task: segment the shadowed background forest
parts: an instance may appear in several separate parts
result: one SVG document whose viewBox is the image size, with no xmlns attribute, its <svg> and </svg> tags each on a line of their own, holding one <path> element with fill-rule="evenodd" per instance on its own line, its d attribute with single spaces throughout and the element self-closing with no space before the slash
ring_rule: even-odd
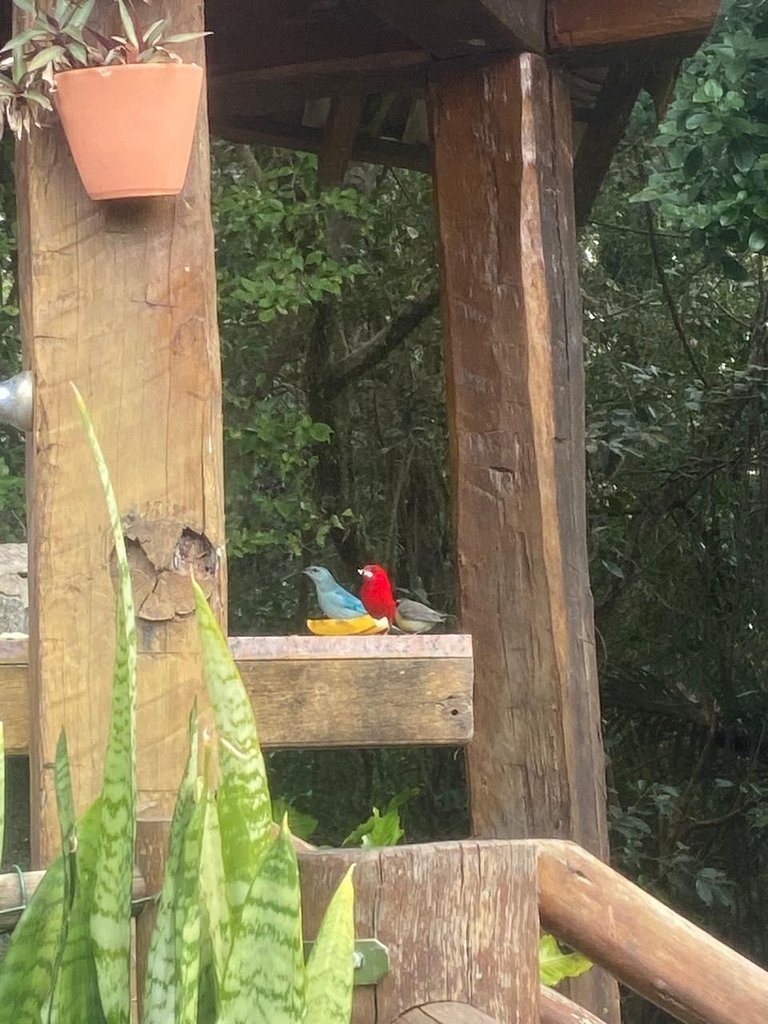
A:
<svg viewBox="0 0 768 1024">
<path fill-rule="evenodd" d="M 761 963 L 768 962 L 768 284 L 768 2 L 735 0 L 702 50 L 684 66 L 666 111 L 644 95 L 581 240 L 587 375 L 589 537 L 606 746 L 613 859 L 621 870 Z M 453 611 L 453 550 L 431 181 L 425 175 L 366 166 L 351 167 L 343 188 L 318 190 L 314 156 L 215 143 L 213 155 L 213 192 L 223 359 L 231 634 L 297 632 L 313 605 L 301 567 L 319 561 L 351 584 L 356 566 L 373 559 L 392 567 L 398 586 L 440 608 Z M 271 754 L 273 791 L 317 823 L 312 840 L 337 843 L 375 806 L 414 788 L 400 812 L 411 841 L 466 835 L 468 824 L 462 757 L 451 750 L 360 751 Z M 19 369 L 12 151 L 4 142 L 0 188 L 0 376 Z M 12 430 L 0 431 L 0 541 L 24 540 L 23 442 Z M 648 1008 L 638 1020 L 662 1019 Z"/>
</svg>

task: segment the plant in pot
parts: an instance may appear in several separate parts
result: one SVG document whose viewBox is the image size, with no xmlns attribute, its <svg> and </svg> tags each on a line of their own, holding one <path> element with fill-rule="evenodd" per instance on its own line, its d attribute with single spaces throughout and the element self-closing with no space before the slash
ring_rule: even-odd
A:
<svg viewBox="0 0 768 1024">
<path fill-rule="evenodd" d="M 168 34 L 168 19 L 160 18 L 143 28 L 122 0 L 115 0 L 123 35 L 106 35 L 91 24 L 96 0 L 58 0 L 51 11 L 41 9 L 35 0 L 13 0 L 26 15 L 29 24 L 2 48 L 0 63 L 0 134 L 6 125 L 19 138 L 47 122 L 49 111 L 57 111 L 83 183 L 91 199 L 101 199 L 178 194 L 182 189 L 189 161 L 203 80 L 202 67 L 184 62 L 170 47 L 201 37 L 204 33 Z"/>
</svg>

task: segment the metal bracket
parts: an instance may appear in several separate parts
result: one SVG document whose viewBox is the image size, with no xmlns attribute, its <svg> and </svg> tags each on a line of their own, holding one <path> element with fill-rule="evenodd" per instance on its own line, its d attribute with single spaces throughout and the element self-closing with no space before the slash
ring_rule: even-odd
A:
<svg viewBox="0 0 768 1024">
<path fill-rule="evenodd" d="M 28 431 L 32 429 L 33 406 L 33 379 L 31 371 L 24 371 L 4 381 L 0 381 L 0 422 L 8 423 L 23 431 Z"/>
<path fill-rule="evenodd" d="M 354 977 L 353 982 L 355 986 L 363 986 L 374 985 L 384 977 L 390 971 L 389 950 L 378 940 L 371 938 L 356 940 L 354 954 Z M 305 941 L 304 946 L 304 954 L 307 959 L 314 944 L 312 941 Z"/>
</svg>

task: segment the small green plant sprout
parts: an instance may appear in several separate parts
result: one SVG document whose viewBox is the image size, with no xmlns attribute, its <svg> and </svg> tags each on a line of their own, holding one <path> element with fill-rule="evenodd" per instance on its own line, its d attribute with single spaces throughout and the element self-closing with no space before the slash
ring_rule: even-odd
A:
<svg viewBox="0 0 768 1024">
<path fill-rule="evenodd" d="M 144 28 L 122 0 L 116 0 L 123 34 L 105 35 L 90 24 L 96 0 L 57 0 L 52 10 L 38 6 L 37 0 L 12 0 L 27 17 L 29 25 L 10 39 L 0 51 L 0 137 L 7 126 L 17 138 L 44 124 L 44 114 L 52 110 L 56 74 L 63 71 L 128 63 L 181 62 L 181 58 L 171 47 L 205 36 L 204 32 L 168 34 L 169 18 L 158 19 Z"/>
<path fill-rule="evenodd" d="M 354 967 L 354 894 L 350 870 L 332 897 L 308 960 L 304 960 L 298 862 L 286 819 L 275 838 L 269 789 L 251 705 L 224 637 L 199 586 L 193 581 L 204 677 L 214 712 L 215 730 L 199 742 L 196 710 L 190 716 L 189 753 L 173 816 L 167 862 L 148 958 L 141 1024 L 308 1024 L 350 1024 Z M 66 743 L 62 735 L 56 751 L 55 776 L 62 847 L 19 921 L 0 969 L 0 1006 L 13 1007 L 13 1019 L 21 1024 L 127 1024 L 131 1020 L 130 937 L 136 791 L 135 774 L 136 633 L 130 578 L 118 508 L 103 455 L 83 401 L 75 394 L 104 488 L 119 571 L 115 663 L 106 764 L 101 794 L 78 820 L 75 815 Z M 210 768 L 215 744 L 218 765 L 215 783 Z"/>
<path fill-rule="evenodd" d="M 401 824 L 399 808 L 419 794 L 418 786 L 400 792 L 391 799 L 382 813 L 377 807 L 373 807 L 371 816 L 355 828 L 343 841 L 342 846 L 361 846 L 365 848 L 383 847 L 397 845 L 405 834 Z"/>
<path fill-rule="evenodd" d="M 593 966 L 591 961 L 578 952 L 565 953 L 560 947 L 555 937 L 550 934 L 543 934 L 540 939 L 539 956 L 541 983 L 549 987 L 554 987 L 566 978 L 577 977 L 587 972 Z"/>
</svg>

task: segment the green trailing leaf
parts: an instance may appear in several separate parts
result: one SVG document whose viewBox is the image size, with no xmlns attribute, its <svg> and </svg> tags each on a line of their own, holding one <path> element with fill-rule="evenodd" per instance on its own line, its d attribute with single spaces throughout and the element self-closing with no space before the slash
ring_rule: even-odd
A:
<svg viewBox="0 0 768 1024">
<path fill-rule="evenodd" d="M 355 933 L 354 924 L 354 889 L 352 879 L 353 868 L 350 867 L 337 889 L 327 909 L 307 963 L 306 974 L 306 1021 L 321 1021 L 325 1024 L 349 1024 L 352 1008 Z"/>
<path fill-rule="evenodd" d="M 108 1024 L 128 1024 L 130 1008 L 130 918 L 135 830 L 135 724 L 137 647 L 134 608 L 129 569 L 118 507 L 106 463 L 83 399 L 73 386 L 84 428 L 95 459 L 104 491 L 118 566 L 117 638 L 108 745 L 101 801 L 101 830 L 90 924 L 102 1003 Z"/>
<path fill-rule="evenodd" d="M 259 744 L 252 707 L 226 641 L 199 586 L 193 579 L 198 624 L 201 641 L 203 672 L 213 707 L 219 739 L 219 763 L 220 779 L 217 791 L 217 806 L 222 838 L 222 854 L 227 886 L 227 893 L 235 922 L 259 863 L 269 843 L 271 834 L 271 806 L 264 760 Z"/>
<path fill-rule="evenodd" d="M 197 714 L 193 709 L 189 726 L 189 754 L 185 771 L 178 792 L 171 828 L 169 851 L 154 929 L 151 938 L 145 982 L 143 1006 L 143 1024 L 164 1024 L 168 1021 L 177 1021 L 179 1001 L 177 964 L 179 955 L 176 927 L 176 910 L 182 873 L 186 832 L 195 809 L 195 794 L 198 753 L 197 730 Z"/>
<path fill-rule="evenodd" d="M 304 1020 L 304 970 L 298 865 L 289 830 L 285 821 L 279 836 L 275 839 L 262 860 L 258 873 L 242 906 L 239 924 L 235 930 L 231 954 L 227 966 L 220 1000 L 220 1024 L 301 1024 Z"/>
<path fill-rule="evenodd" d="M 587 971 L 593 966 L 591 961 L 578 952 L 565 953 L 561 950 L 555 937 L 549 933 L 541 936 L 539 951 L 540 979 L 543 984 L 551 987 L 556 985 L 564 979 L 579 976 Z"/>
</svg>

